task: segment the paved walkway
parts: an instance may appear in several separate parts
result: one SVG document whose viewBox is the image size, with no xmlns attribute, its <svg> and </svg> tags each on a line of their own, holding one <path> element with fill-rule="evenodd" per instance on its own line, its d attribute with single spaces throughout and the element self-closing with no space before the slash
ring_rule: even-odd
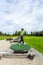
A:
<svg viewBox="0 0 43 65">
<path fill-rule="evenodd" d="M 42 54 L 33 48 L 31 48 L 31 51 L 35 53 L 35 54 L 39 59 L 43 60 L 43 54 Z"/>
<path fill-rule="evenodd" d="M 30 50 L 32 53 L 34 53 L 36 57 L 34 59 L 32 62 L 28 59 L 28 64 L 27 65 L 32 65 L 33 62 L 33 65 L 43 65 L 43 54 L 40 53 L 36 50 L 34 48 L 32 48 Z M 10 45 L 13 44 L 9 42 L 10 41 L 2 40 L 2 41 L 0 41 L 0 53 L 8 52 L 7 53 L 12 53 L 13 51 L 11 49 L 9 49 Z M 7 58 L 4 59 L 3 57 L 2 60 L 0 61 L 0 65 L 2 65 L 5 62 L 5 64 L 4 65 L 6 65 L 6 62 L 9 60 L 9 63 L 8 63 L 9 65 L 16 65 L 14 64 L 14 61 L 16 62 L 16 61 L 19 62 L 20 61 L 20 65 L 25 65 L 25 62 L 27 63 L 27 60 L 24 58 L 24 60 L 23 61 L 24 63 L 23 64 L 21 64 L 22 58 L 19 59 L 18 57 L 19 60 L 16 59 L 16 58 L 12 58 L 10 63 L 10 59 L 7 60 Z M 13 64 L 9 64 L 13 62 Z M 1 52 L 2 50 L 3 52 Z M 21 59 L 21 61 L 20 60 Z M 24 62 L 24 61 L 26 61 Z M 16 44 L 16 43 L 15 43 Z M 13 59 L 14 59 L 14 60 Z M 15 60 L 16 59 L 16 60 Z M 30 63 L 30 64 L 29 64 Z M 18 65 L 18 64 L 17 65 Z"/>
</svg>

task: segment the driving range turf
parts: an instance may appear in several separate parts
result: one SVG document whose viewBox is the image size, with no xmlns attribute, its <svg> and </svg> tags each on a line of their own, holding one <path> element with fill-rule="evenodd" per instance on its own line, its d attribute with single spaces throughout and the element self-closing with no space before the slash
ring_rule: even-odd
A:
<svg viewBox="0 0 43 65">
<path fill-rule="evenodd" d="M 24 39 L 24 41 L 32 47 L 39 51 L 39 52 L 43 54 L 43 37 L 38 36 L 40 37 L 36 36 L 25 36 Z M 3 40 L 7 38 L 15 38 L 17 36 L 9 36 L 11 37 L 7 36 L 0 36 L 0 40 Z"/>
<path fill-rule="evenodd" d="M 28 44 L 29 44 L 34 48 L 43 54 L 43 37 L 33 36 L 28 36 L 24 38 L 25 42 Z"/>
</svg>

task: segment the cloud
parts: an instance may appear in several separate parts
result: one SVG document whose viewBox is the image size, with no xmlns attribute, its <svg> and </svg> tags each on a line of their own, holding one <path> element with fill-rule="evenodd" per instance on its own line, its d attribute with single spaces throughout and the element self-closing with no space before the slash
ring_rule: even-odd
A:
<svg viewBox="0 0 43 65">
<path fill-rule="evenodd" d="M 6 32 L 7 33 L 11 33 L 15 32 L 16 28 L 18 30 L 22 28 L 22 27 L 26 29 L 28 33 L 29 32 L 30 33 L 32 31 L 38 31 L 43 30 L 43 1 L 41 0 L 0 0 L 0 31 Z"/>
</svg>

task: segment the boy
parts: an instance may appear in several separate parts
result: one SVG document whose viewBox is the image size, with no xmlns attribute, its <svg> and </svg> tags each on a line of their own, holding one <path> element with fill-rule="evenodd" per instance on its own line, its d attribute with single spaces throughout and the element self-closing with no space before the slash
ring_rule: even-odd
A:
<svg viewBox="0 0 43 65">
<path fill-rule="evenodd" d="M 24 35 L 24 29 L 22 28 L 20 32 L 20 37 L 21 39 L 19 43 L 22 43 L 20 42 L 24 43 L 23 37 Z"/>
</svg>

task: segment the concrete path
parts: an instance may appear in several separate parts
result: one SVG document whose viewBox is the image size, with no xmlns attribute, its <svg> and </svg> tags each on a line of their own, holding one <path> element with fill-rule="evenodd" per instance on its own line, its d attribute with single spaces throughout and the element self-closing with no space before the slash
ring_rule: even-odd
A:
<svg viewBox="0 0 43 65">
<path fill-rule="evenodd" d="M 41 60 L 43 60 L 43 54 L 42 54 L 33 48 L 30 49 L 30 50 L 35 53 L 36 56 Z"/>
<path fill-rule="evenodd" d="M 43 54 L 39 53 L 37 50 L 34 49 L 34 48 L 32 48 L 29 51 L 35 54 L 36 57 L 34 59 L 32 62 L 28 59 L 28 64 L 26 64 L 26 65 L 32 65 L 33 62 L 33 65 L 43 65 Z M 11 46 L 12 43 L 10 43 L 9 41 L 3 40 L 0 41 L 0 53 L 2 53 L 3 54 L 5 51 L 6 53 L 13 53 L 13 51 L 11 49 L 8 48 Z M 2 60 L 0 61 L 0 65 L 2 65 L 4 62 L 7 62 L 8 61 L 6 57 L 5 60 L 2 58 Z M 18 62 L 18 60 L 16 58 L 13 58 L 11 59 L 12 62 L 13 62 L 13 60 L 12 59 L 14 59 L 15 62 L 17 61 Z M 27 58 L 26 59 L 24 58 L 25 62 L 23 61 L 24 63 L 26 62 L 27 63 L 27 61 L 26 60 Z M 21 59 L 22 62 L 22 58 L 19 59 L 18 57 L 19 61 L 20 61 L 20 59 Z M 14 63 L 12 64 L 11 65 L 15 65 Z M 22 65 L 25 65 L 25 64 L 22 64 Z M 17 60 L 15 61 L 15 59 Z M 29 62 L 31 63 L 29 64 Z M 20 63 L 22 63 L 20 62 Z M 1 64 L 1 63 L 3 63 Z M 16 44 L 16 43 L 15 43 Z M 6 61 L 5 60 L 6 60 Z M 10 60 L 9 60 L 10 61 Z M 6 65 L 6 64 L 5 64 Z M 10 65 L 10 64 L 9 64 Z M 18 65 L 18 64 L 17 64 Z M 20 65 L 21 65 L 21 64 Z"/>
</svg>

